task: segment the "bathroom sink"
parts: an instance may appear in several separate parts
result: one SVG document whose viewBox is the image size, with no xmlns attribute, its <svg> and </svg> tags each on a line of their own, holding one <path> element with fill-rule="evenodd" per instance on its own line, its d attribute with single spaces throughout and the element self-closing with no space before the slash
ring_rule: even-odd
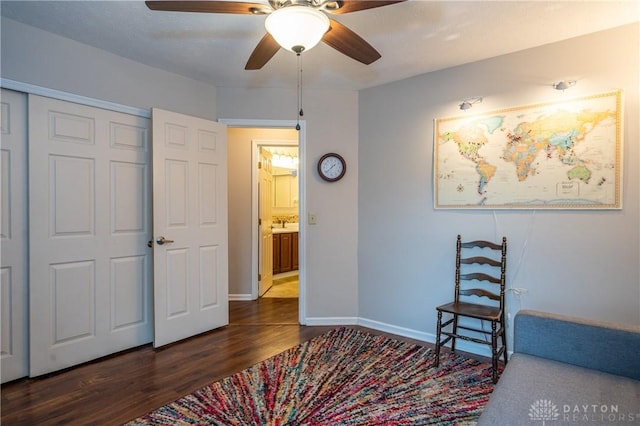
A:
<svg viewBox="0 0 640 426">
<path fill-rule="evenodd" d="M 272 230 L 274 234 L 283 233 L 298 232 L 299 230 L 299 224 L 297 223 L 287 223 L 283 229 L 281 224 L 274 224 Z"/>
</svg>

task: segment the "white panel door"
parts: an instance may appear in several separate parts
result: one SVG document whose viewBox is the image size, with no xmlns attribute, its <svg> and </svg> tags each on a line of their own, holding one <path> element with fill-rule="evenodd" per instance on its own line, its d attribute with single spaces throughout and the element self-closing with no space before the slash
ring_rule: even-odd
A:
<svg viewBox="0 0 640 426">
<path fill-rule="evenodd" d="M 258 171 L 259 180 L 258 184 L 259 236 L 260 234 L 259 251 L 259 257 L 260 261 L 259 270 L 259 290 L 258 295 L 261 296 L 265 294 L 273 284 L 273 241 L 272 218 L 273 192 L 272 154 L 264 148 L 260 146 L 260 163 Z"/>
<path fill-rule="evenodd" d="M 129 115 L 37 96 L 29 96 L 29 197 L 30 261 L 30 375 L 35 376 L 71 366 L 151 341 L 152 332 L 151 289 L 151 251 L 146 244 L 151 235 L 150 217 L 149 120 Z"/>
<path fill-rule="evenodd" d="M 27 278 L 28 264 L 27 199 L 27 95 L 3 89 L 1 107 L 1 135 L 2 141 L 0 153 L 1 210 L 0 215 L 1 262 L 0 277 L 0 315 L 1 332 L 0 347 L 1 379 L 2 383 L 28 375 L 28 282 Z"/>
<path fill-rule="evenodd" d="M 154 108 L 152 112 L 153 140 L 153 202 L 154 252 L 154 347 L 162 346 L 228 324 L 228 264 L 227 165 L 226 125 Z"/>
</svg>

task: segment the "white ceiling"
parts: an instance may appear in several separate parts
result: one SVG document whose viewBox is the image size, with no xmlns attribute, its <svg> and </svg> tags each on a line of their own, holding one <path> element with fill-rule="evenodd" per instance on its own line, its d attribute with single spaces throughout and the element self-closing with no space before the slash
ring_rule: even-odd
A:
<svg viewBox="0 0 640 426">
<path fill-rule="evenodd" d="M 356 90 L 562 40 L 622 25 L 640 20 L 640 2 L 635 0 L 613 1 L 441 1 L 410 0 L 403 3 L 332 17 L 362 36 L 382 54 L 382 59 L 367 66 L 348 58 L 322 43 L 302 55 L 303 83 L 304 87 Z M 220 87 L 250 87 L 295 88 L 297 83 L 297 61 L 294 54 L 281 49 L 260 71 L 245 71 L 244 66 L 251 52 L 264 34 L 264 16 L 149 11 L 143 1 L 1 1 L 1 13 L 5 17 L 97 47 L 127 58 Z"/>
</svg>

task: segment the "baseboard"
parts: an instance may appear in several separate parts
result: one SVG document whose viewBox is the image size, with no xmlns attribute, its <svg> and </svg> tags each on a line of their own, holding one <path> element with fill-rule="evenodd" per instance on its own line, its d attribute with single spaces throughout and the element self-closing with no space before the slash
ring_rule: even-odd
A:
<svg viewBox="0 0 640 426">
<path fill-rule="evenodd" d="M 358 325 L 376 330 L 426 342 L 435 344 L 436 338 L 435 334 L 429 333 L 407 328 L 397 326 L 377 321 L 364 318 L 358 318 Z M 456 346 L 457 351 L 466 352 L 485 357 L 491 358 L 491 352 L 488 346 L 473 343 L 458 339 Z"/>
<path fill-rule="evenodd" d="M 305 318 L 307 326 L 335 326 L 354 325 L 358 325 L 358 317 L 323 317 L 309 318 Z"/>
<path fill-rule="evenodd" d="M 306 317 L 304 325 L 309 326 L 336 326 L 357 325 L 379 331 L 409 338 L 430 343 L 435 344 L 435 334 L 398 326 L 370 319 L 359 317 Z M 458 339 L 456 346 L 457 350 L 474 354 L 481 356 L 491 358 L 491 352 L 489 347 Z M 229 301 L 248 301 L 252 300 L 250 294 L 229 294 Z"/>
<path fill-rule="evenodd" d="M 249 301 L 253 300 L 251 294 L 229 294 L 228 296 L 228 300 L 231 301 Z"/>
<path fill-rule="evenodd" d="M 376 330 L 393 334 L 414 339 L 431 343 L 435 343 L 435 335 L 432 334 L 411 329 L 397 326 L 373 320 L 359 317 L 358 320 L 358 325 Z"/>
</svg>

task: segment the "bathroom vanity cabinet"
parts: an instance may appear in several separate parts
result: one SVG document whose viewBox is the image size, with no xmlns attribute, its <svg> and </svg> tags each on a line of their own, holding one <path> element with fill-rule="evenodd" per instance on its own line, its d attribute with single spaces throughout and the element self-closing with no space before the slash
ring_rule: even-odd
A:
<svg viewBox="0 0 640 426">
<path fill-rule="evenodd" d="M 273 273 L 277 274 L 297 270 L 298 268 L 298 232 L 282 232 L 273 234 Z"/>
</svg>

